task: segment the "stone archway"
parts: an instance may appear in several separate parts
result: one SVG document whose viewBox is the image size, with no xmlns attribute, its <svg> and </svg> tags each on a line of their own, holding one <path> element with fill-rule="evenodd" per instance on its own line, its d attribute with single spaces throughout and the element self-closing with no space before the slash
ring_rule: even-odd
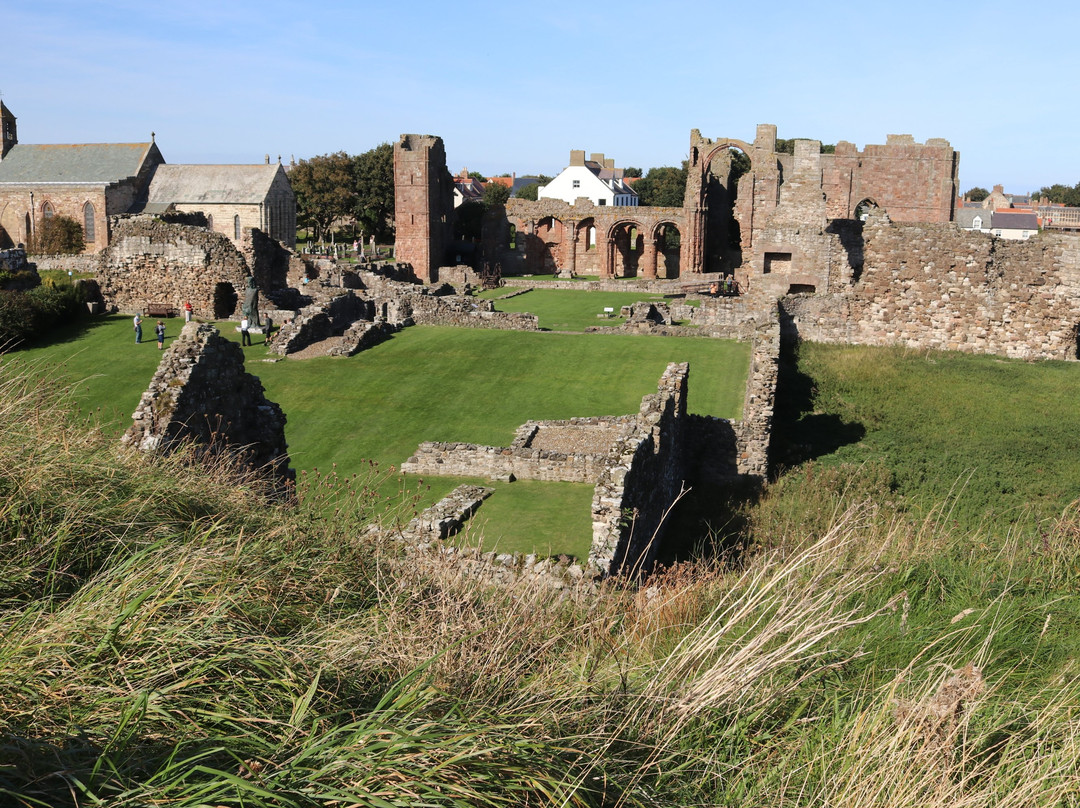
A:
<svg viewBox="0 0 1080 808">
<path fill-rule="evenodd" d="M 607 233 L 607 241 L 609 248 L 607 265 L 609 276 L 614 278 L 649 276 L 646 268 L 650 263 L 642 260 L 646 242 L 644 235 L 645 229 L 640 222 L 633 220 L 619 220 L 609 227 Z M 655 272 L 654 262 L 651 269 Z"/>
<path fill-rule="evenodd" d="M 669 221 L 664 221 L 657 224 L 653 229 L 651 235 L 652 249 L 654 253 L 655 271 L 655 277 L 666 279 L 672 279 L 680 277 L 681 261 L 681 250 L 682 234 L 675 222 Z M 649 255 L 649 243 L 645 248 L 645 256 Z"/>
</svg>

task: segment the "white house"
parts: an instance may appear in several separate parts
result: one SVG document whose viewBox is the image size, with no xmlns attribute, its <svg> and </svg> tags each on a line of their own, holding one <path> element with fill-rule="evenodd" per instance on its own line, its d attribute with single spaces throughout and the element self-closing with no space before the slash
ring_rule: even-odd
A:
<svg viewBox="0 0 1080 808">
<path fill-rule="evenodd" d="M 955 209 L 954 220 L 962 229 L 978 231 L 986 233 L 990 233 L 992 212 L 980 207 L 964 207 Z"/>
<path fill-rule="evenodd" d="M 1006 239 L 1017 240 L 1027 240 L 1038 233 L 1038 220 L 1036 214 L 1029 212 L 1012 212 L 994 211 L 992 215 L 991 231 L 994 236 Z"/>
<path fill-rule="evenodd" d="M 623 170 L 614 168 L 614 159 L 606 159 L 602 153 L 595 153 L 586 161 L 584 151 L 571 150 L 569 166 L 548 184 L 539 188 L 538 199 L 559 199 L 573 205 L 578 198 L 586 198 L 596 206 L 638 206 L 638 196 L 624 180 Z"/>
</svg>

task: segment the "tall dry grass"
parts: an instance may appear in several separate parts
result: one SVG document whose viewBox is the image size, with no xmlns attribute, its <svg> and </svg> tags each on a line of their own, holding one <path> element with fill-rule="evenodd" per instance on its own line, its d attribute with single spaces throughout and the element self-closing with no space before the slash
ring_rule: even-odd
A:
<svg viewBox="0 0 1080 808">
<path fill-rule="evenodd" d="M 731 565 L 685 565 L 654 575 L 638 588 L 610 580 L 596 594 L 528 585 L 491 587 L 437 555 L 418 563 L 397 544 L 366 533 L 379 480 L 312 481 L 324 490 L 323 505 L 292 510 L 264 504 L 250 484 L 227 472 L 120 452 L 90 429 L 70 426 L 52 395 L 27 378 L 0 380 L 0 487 L 0 801 L 15 805 L 490 806 L 814 805 L 1069 805 L 1077 789 L 1076 671 L 1064 664 L 1049 677 L 1003 666 L 1010 647 L 1032 639 L 1026 619 L 1008 607 L 1012 583 L 979 601 L 972 585 L 972 613 L 954 625 L 928 607 L 906 565 L 926 564 L 945 545 L 957 577 L 964 574 L 957 536 L 911 535 L 902 520 L 883 520 L 869 503 L 837 508 L 809 540 L 791 533 Z M 1003 569 L 1037 560 L 1057 582 L 1071 581 L 1075 517 L 1045 527 L 1056 549 L 1043 555 L 1020 539 L 994 562 Z M 873 637 L 916 637 L 920 646 L 896 667 Z M 941 688 L 969 665 L 980 672 L 951 708 Z M 1059 602 L 1053 620 L 1067 621 L 1070 604 Z M 1054 629 L 1043 628 L 1041 650 L 1049 650 Z"/>
</svg>

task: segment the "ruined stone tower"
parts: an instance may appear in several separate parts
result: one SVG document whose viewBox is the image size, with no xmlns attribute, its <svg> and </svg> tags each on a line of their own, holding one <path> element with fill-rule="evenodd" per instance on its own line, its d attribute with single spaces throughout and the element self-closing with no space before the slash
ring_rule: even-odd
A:
<svg viewBox="0 0 1080 808">
<path fill-rule="evenodd" d="M 446 167 L 445 149 L 441 138 L 428 135 L 402 134 L 394 149 L 396 255 L 399 261 L 411 264 L 417 277 L 427 283 L 437 278 L 437 270 L 451 241 L 451 221 L 453 210 L 453 185 L 452 178 Z"/>
</svg>

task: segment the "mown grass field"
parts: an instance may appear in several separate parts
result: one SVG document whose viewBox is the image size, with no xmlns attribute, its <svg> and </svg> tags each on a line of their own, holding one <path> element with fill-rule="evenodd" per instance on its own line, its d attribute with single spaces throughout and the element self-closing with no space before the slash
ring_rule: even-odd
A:
<svg viewBox="0 0 1080 808">
<path fill-rule="evenodd" d="M 386 472 L 410 456 L 420 441 L 434 440 L 506 445 L 523 421 L 635 412 L 670 361 L 691 362 L 690 411 L 738 418 L 748 364 L 749 346 L 720 341 L 614 335 L 580 335 L 414 327 L 381 345 L 350 358 L 273 361 L 259 342 L 246 350 L 247 370 L 260 377 L 270 399 L 280 404 L 288 417 L 286 433 L 294 468 L 347 477 L 368 470 L 373 460 Z M 161 357 L 152 339 L 135 346 L 129 318 L 117 316 L 93 320 L 55 336 L 49 345 L 11 355 L 10 361 L 58 369 L 71 384 L 75 404 L 113 434 L 123 432 Z M 591 540 L 590 486 L 540 483 L 496 484 L 497 492 L 484 506 L 484 546 L 505 551 L 550 551 L 583 557 Z M 398 501 L 413 499 L 416 483 L 383 473 L 378 490 L 381 497 Z M 461 481 L 455 478 L 425 479 L 415 507 L 427 507 Z M 166 347 L 182 326 L 180 320 L 168 320 Z M 221 333 L 237 342 L 240 337 L 229 323 Z"/>
<path fill-rule="evenodd" d="M 496 300 L 496 310 L 510 312 L 529 312 L 539 315 L 539 328 L 556 331 L 583 331 L 589 327 L 606 327 L 621 325 L 626 319 L 618 316 L 622 306 L 641 301 L 665 301 L 665 296 L 628 292 L 612 292 L 592 291 L 583 293 L 575 290 L 533 289 L 523 294 Z M 489 299 L 498 298 L 507 292 L 506 287 L 480 293 Z M 605 313 L 606 308 L 613 309 L 611 314 Z"/>
</svg>

